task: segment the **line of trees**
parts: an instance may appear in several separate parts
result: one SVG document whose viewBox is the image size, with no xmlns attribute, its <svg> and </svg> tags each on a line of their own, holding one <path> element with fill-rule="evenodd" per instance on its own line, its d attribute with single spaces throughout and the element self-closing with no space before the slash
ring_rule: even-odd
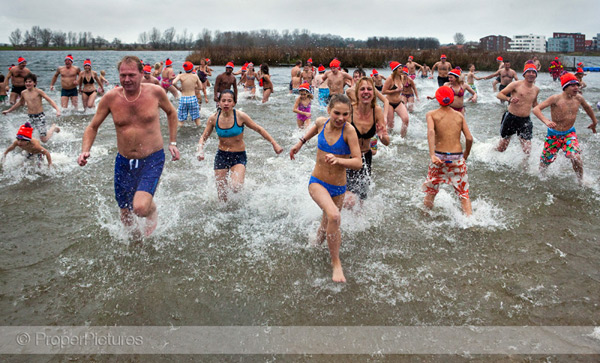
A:
<svg viewBox="0 0 600 363">
<path fill-rule="evenodd" d="M 124 44 L 118 37 L 110 41 L 100 36 L 95 36 L 90 32 L 57 31 L 37 26 L 33 26 L 30 30 L 17 29 L 10 33 L 9 39 L 14 47 L 37 48 L 53 48 L 76 47 L 96 49 L 117 49 L 184 50 L 215 47 L 240 48 L 244 49 L 253 48 L 283 47 L 312 48 L 316 47 L 390 49 L 438 49 L 440 44 L 437 38 L 409 38 L 371 37 L 366 40 L 358 40 L 330 34 L 314 34 L 306 29 L 285 30 L 281 31 L 264 29 L 251 31 L 224 31 L 204 29 L 196 35 L 186 29 L 178 33 L 173 26 L 162 31 L 155 27 L 148 31 L 140 33 L 136 42 L 132 44 Z"/>
</svg>

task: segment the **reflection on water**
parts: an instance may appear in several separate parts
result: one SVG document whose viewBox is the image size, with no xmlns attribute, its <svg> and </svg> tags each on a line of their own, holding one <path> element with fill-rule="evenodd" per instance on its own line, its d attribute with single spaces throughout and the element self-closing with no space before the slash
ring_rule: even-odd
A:
<svg viewBox="0 0 600 363">
<path fill-rule="evenodd" d="M 424 97 L 435 92 L 434 80 L 416 80 L 421 98 L 412 115 L 406 140 L 394 133 L 390 147 L 381 146 L 373 161 L 374 185 L 363 210 L 342 212 L 342 257 L 348 284 L 331 283 L 328 249 L 309 246 L 319 222 L 320 210 L 307 194 L 308 179 L 314 163 L 316 143 L 310 141 L 293 162 L 286 154 L 300 136 L 292 109 L 295 98 L 287 93 L 289 68 L 273 68 L 275 92 L 267 104 L 241 97 L 238 106 L 271 133 L 286 151 L 278 157 L 257 133 L 246 131 L 248 162 L 245 189 L 225 206 L 217 200 L 212 164 L 217 145 L 215 134 L 206 145 L 207 160 L 198 163 L 194 148 L 202 131 L 189 122 L 177 136 L 183 160 L 167 163 L 156 196 L 160 222 L 155 234 L 139 247 L 130 247 L 120 223 L 112 183 L 116 142 L 111 118 L 102 125 L 86 168 L 76 166 L 83 130 L 94 114 L 70 110 L 57 120 L 46 106 L 48 117 L 63 129 L 47 144 L 56 167 L 38 169 L 24 161 L 24 155 L 11 153 L 2 167 L 0 181 L 2 268 L 0 303 L 6 325 L 414 325 L 595 325 L 598 314 L 600 250 L 598 246 L 599 178 L 599 138 L 586 129 L 590 119 L 581 111 L 576 125 L 584 158 L 586 187 L 578 187 L 570 162 L 560 155 L 543 180 L 536 169 L 545 131 L 541 122 L 534 120 L 533 156 L 526 160 L 515 138 L 505 153 L 495 152 L 503 107 L 494 97 L 490 81 L 479 81 L 479 103 L 467 105 L 467 121 L 476 140 L 468 163 L 474 214 L 472 218 L 463 217 L 458 200 L 448 186 L 441 189 L 432 212 L 423 211 L 421 185 L 427 173 L 428 152 L 425 113 L 437 105 Z M 28 65 L 40 78 L 39 86 L 57 101 L 60 94 L 47 88 L 54 69 L 65 58 L 61 52 L 27 52 Z M 24 109 L 4 116 L 0 129 L 1 144 L 9 146 L 19 125 L 26 120 Z M 123 52 L 97 52 L 93 54 L 94 70 L 107 69 L 110 82 L 117 82 L 115 65 Z M 588 74 L 584 96 L 591 105 L 600 100 L 600 74 Z M 544 72 L 539 77 L 540 101 L 560 89 Z M 147 52 L 141 58 L 153 62 L 168 57 L 167 53 Z M 215 109 L 212 102 L 202 107 L 202 124 Z M 187 52 L 168 53 L 178 68 Z M 1 64 L 11 63 L 16 53 L 0 53 Z M 74 53 L 77 65 L 87 55 Z"/>
</svg>

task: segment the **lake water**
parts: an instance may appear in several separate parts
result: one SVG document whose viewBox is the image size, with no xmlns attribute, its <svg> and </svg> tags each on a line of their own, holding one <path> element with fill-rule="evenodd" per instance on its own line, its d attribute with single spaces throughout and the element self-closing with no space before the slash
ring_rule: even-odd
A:
<svg viewBox="0 0 600 363">
<path fill-rule="evenodd" d="M 505 153 L 496 152 L 500 122 L 505 107 L 495 98 L 490 81 L 478 81 L 479 102 L 466 105 L 466 118 L 475 140 L 468 164 L 473 216 L 466 219 L 450 186 L 443 186 L 430 213 L 423 212 L 421 185 L 426 177 L 428 160 L 425 113 L 438 105 L 425 99 L 437 89 L 437 81 L 416 79 L 421 101 L 415 105 L 406 140 L 394 132 L 389 148 L 382 145 L 373 160 L 372 193 L 360 212 L 342 211 L 342 261 L 348 283 L 332 283 L 328 249 L 309 246 L 322 214 L 307 192 L 307 184 L 315 161 L 316 143 L 310 141 L 293 162 L 289 160 L 288 152 L 301 135 L 292 108 L 296 97 L 288 94 L 289 68 L 272 68 L 275 91 L 267 105 L 241 97 L 237 106 L 264 127 L 285 150 L 277 157 L 268 143 L 250 129 L 245 131 L 248 159 L 245 189 L 226 206 L 218 202 L 212 165 L 218 142 L 214 132 L 206 146 L 207 161 L 199 162 L 195 157 L 196 144 L 208 116 L 215 110 L 213 101 L 201 108 L 202 128 L 190 122 L 178 132 L 181 161 L 167 162 L 155 198 L 159 213 L 159 228 L 141 246 L 131 246 L 119 220 L 113 189 L 113 170 L 117 144 L 111 117 L 101 126 L 86 168 L 77 165 L 83 131 L 94 114 L 68 110 L 59 119 L 45 102 L 47 117 L 63 129 L 47 143 L 56 168 L 38 170 L 19 153 L 11 152 L 0 172 L 0 287 L 0 308 L 4 325 L 80 325 L 157 326 L 182 325 L 355 326 L 359 325 L 426 326 L 480 325 L 495 326 L 598 325 L 600 293 L 600 187 L 600 138 L 587 128 L 591 120 L 580 110 L 576 124 L 585 166 L 584 188 L 578 185 L 569 161 L 561 154 L 542 179 L 537 168 L 546 128 L 535 116 L 531 158 L 526 160 L 515 137 Z M 0 52 L 0 65 L 5 68 L 22 54 L 44 90 L 58 103 L 60 90 L 49 92 L 49 83 L 56 67 L 63 64 L 64 52 Z M 109 82 L 119 82 L 115 65 L 125 52 L 73 52 L 76 66 L 90 56 L 95 70 L 107 69 Z M 0 141 L 6 148 L 27 116 L 24 108 L 1 118 Z M 170 56 L 178 72 L 188 52 L 136 52 L 150 64 Z M 587 74 L 584 96 L 593 107 L 600 99 L 600 72 Z M 539 102 L 560 91 L 560 84 L 541 72 L 536 83 L 541 89 Z M 161 113 L 163 135 L 167 144 L 166 116 Z M 214 78 L 224 67 L 216 65 Z M 390 69 L 378 70 L 387 77 Z M 325 115 L 324 109 L 312 114 Z"/>
</svg>

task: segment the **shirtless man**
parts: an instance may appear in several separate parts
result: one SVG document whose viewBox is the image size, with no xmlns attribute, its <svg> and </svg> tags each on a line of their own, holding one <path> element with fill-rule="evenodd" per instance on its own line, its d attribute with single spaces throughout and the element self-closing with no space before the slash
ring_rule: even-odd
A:
<svg viewBox="0 0 600 363">
<path fill-rule="evenodd" d="M 8 109 L 2 112 L 5 115 L 25 104 L 27 107 L 28 114 L 30 121 L 34 128 L 38 130 L 42 142 L 47 142 L 53 134 L 55 132 L 60 132 L 60 130 L 54 123 L 48 131 L 46 127 L 46 119 L 43 111 L 42 98 L 49 102 L 52 107 L 56 110 L 56 117 L 60 116 L 61 112 L 56 103 L 43 91 L 36 88 L 37 82 L 37 76 L 31 72 L 25 76 L 25 84 L 26 90 L 21 93 L 21 97 L 18 102 Z"/>
<path fill-rule="evenodd" d="M 6 155 L 17 147 L 22 149 L 29 153 L 29 157 L 37 154 L 46 156 L 48 163 L 48 167 L 52 167 L 52 162 L 50 153 L 44 148 L 43 148 L 38 140 L 32 137 L 33 129 L 29 122 L 28 122 L 23 125 L 19 129 L 17 134 L 16 139 L 6 150 L 3 155 L 1 161 L 4 162 Z"/>
<path fill-rule="evenodd" d="M 173 84 L 175 85 L 179 82 L 181 82 L 181 87 L 182 95 L 179 100 L 178 115 L 178 127 L 182 127 L 185 120 L 186 122 L 189 113 L 192 119 L 193 119 L 197 126 L 201 126 L 199 101 L 196 95 L 196 89 L 204 89 L 204 87 L 198 76 L 194 73 L 192 73 L 194 67 L 192 63 L 187 60 L 183 65 L 185 73 L 180 74 L 174 79 Z"/>
<path fill-rule="evenodd" d="M 160 82 L 156 77 L 152 76 L 152 66 L 150 65 L 146 65 L 143 67 L 143 71 L 144 75 L 141 81 L 141 83 L 148 83 L 158 85 L 160 86 Z"/>
<path fill-rule="evenodd" d="M 500 69 L 494 73 L 480 79 L 484 80 L 489 79 L 496 77 L 500 77 L 501 81 L 499 82 L 501 83 L 499 89 L 501 91 L 507 87 L 511 82 L 519 80 L 517 76 L 516 71 L 510 68 L 510 61 L 506 60 L 504 62 L 504 68 Z M 510 93 L 507 94 L 507 96 L 510 97 Z M 501 99 L 503 104 L 505 102 Z"/>
<path fill-rule="evenodd" d="M 500 71 L 503 67 L 504 69 L 504 63 L 503 58 L 499 56 L 496 60 L 498 64 L 498 71 Z M 494 81 L 492 85 L 493 87 L 493 91 L 496 92 L 497 90 L 497 84 L 501 82 L 501 79 L 499 75 Z"/>
<path fill-rule="evenodd" d="M 452 65 L 448 62 L 445 54 L 442 54 L 439 61 L 434 64 L 431 69 L 431 74 L 430 78 L 432 78 L 435 70 L 437 67 L 438 73 L 437 79 L 439 87 L 443 86 L 447 82 L 449 82 L 448 73 L 452 69 Z"/>
<path fill-rule="evenodd" d="M 54 91 L 54 85 L 60 75 L 61 79 L 61 107 L 64 109 L 68 107 L 69 98 L 74 109 L 77 109 L 78 103 L 78 93 L 77 89 L 78 83 L 78 77 L 80 73 L 80 69 L 76 66 L 73 66 L 73 56 L 69 54 L 66 56 L 64 61 L 65 65 L 58 68 L 51 81 L 50 90 Z"/>
<path fill-rule="evenodd" d="M 409 56 L 406 64 L 405 65 L 408 69 L 408 73 L 409 77 L 413 80 L 416 78 L 417 68 L 422 69 L 422 66 L 419 64 L 413 61 L 413 56 Z"/>
<path fill-rule="evenodd" d="M 233 72 L 234 66 L 233 62 L 228 62 L 226 65 L 225 72 L 216 77 L 214 88 L 214 101 L 218 104 L 218 100 L 220 92 L 226 89 L 233 89 L 234 95 L 234 99 L 237 100 L 238 91 L 237 86 L 236 77 L 232 74 Z"/>
<path fill-rule="evenodd" d="M 310 66 L 308 62 L 304 67 L 304 68 L 301 74 L 301 79 L 302 79 L 301 83 L 308 83 L 309 85 L 313 83 L 312 82 L 314 77 L 314 74 L 311 65 Z"/>
<path fill-rule="evenodd" d="M 303 61 L 300 60 L 296 61 L 295 65 L 292 69 L 290 74 L 291 76 L 291 78 L 289 88 L 291 94 L 294 88 L 293 86 L 294 78 L 295 76 L 296 78 L 299 72 L 301 73 L 302 71 L 302 62 Z M 299 82 L 298 85 L 300 84 Z"/>
<path fill-rule="evenodd" d="M 327 107 L 328 103 L 329 95 L 329 89 L 327 85 L 327 82 L 323 81 L 323 77 L 326 71 L 325 67 L 321 64 L 318 68 L 318 73 L 315 77 L 313 81 L 313 87 L 315 90 L 318 89 L 318 95 L 319 105 L 323 107 Z"/>
<path fill-rule="evenodd" d="M 116 128 L 118 154 L 116 159 L 115 188 L 116 197 L 120 210 L 121 220 L 125 226 L 132 226 L 134 222 L 133 215 L 146 218 L 144 232 L 147 237 L 156 229 L 158 214 L 153 198 L 164 164 L 163 138 L 160 129 L 159 107 L 167 114 L 170 146 L 168 147 L 174 161 L 179 159 L 180 155 L 176 145 L 177 131 L 177 117 L 175 109 L 162 89 L 150 84 L 141 84 L 142 74 L 142 65 L 136 56 L 126 56 L 118 64 L 120 82 L 122 86 L 109 91 L 99 102 L 96 113 L 84 132 L 81 153 L 78 158 L 79 166 L 85 166 L 90 155 L 90 150 L 103 121 L 111 114 Z M 139 230 L 134 234 L 139 236 Z"/>
<path fill-rule="evenodd" d="M 329 89 L 329 95 L 327 103 L 331 97 L 336 94 L 344 94 L 344 87 L 347 81 L 352 82 L 353 78 L 347 73 L 340 71 L 341 67 L 341 62 L 337 59 L 335 59 L 330 62 L 330 71 L 325 72 L 322 79 L 324 81 L 326 81 Z"/>
<path fill-rule="evenodd" d="M 7 75 L 3 84 L 1 85 L 3 89 L 7 89 L 10 80 L 12 83 L 12 87 L 9 99 L 11 105 L 15 104 L 16 100 L 20 96 L 21 92 L 25 90 L 25 82 L 24 77 L 31 72 L 26 66 L 27 62 L 24 57 L 19 57 L 17 66 L 10 67 Z"/>
<path fill-rule="evenodd" d="M 573 74 L 566 73 L 560 77 L 563 90 L 561 94 L 552 95 L 547 99 L 533 109 L 534 115 L 540 119 L 548 128 L 548 132 L 545 140 L 544 147 L 540 160 L 540 170 L 543 174 L 547 167 L 555 160 L 558 153 L 562 149 L 565 153 L 566 157 L 570 159 L 579 182 L 581 184 L 583 180 L 583 165 L 580 153 L 576 131 L 574 127 L 579 108 L 581 106 L 593 122 L 587 127 L 596 133 L 597 120 L 592 109 L 579 92 L 579 82 Z M 549 106 L 551 107 L 551 120 L 546 117 L 542 114 L 542 110 Z"/>
<path fill-rule="evenodd" d="M 177 89 L 173 85 L 173 80 L 176 76 L 174 71 L 172 67 L 172 62 L 168 57 L 165 62 L 165 66 L 162 72 L 161 77 L 161 85 L 165 92 L 170 92 L 176 100 L 179 96 Z"/>
<path fill-rule="evenodd" d="M 452 110 L 449 106 L 454 100 L 454 92 L 450 87 L 444 86 L 438 89 L 435 96 L 441 107 L 426 114 L 427 126 L 427 135 L 430 159 L 427 178 L 423 185 L 423 190 L 426 194 L 423 204 L 429 209 L 433 208 L 435 197 L 438 193 L 440 184 L 445 183 L 452 185 L 460 199 L 463 211 L 468 216 L 472 214 L 472 209 L 469 194 L 469 188 L 466 162 L 471 150 L 473 139 L 463 114 Z M 465 138 L 465 150 L 462 149 L 461 140 L 461 133 Z"/>
<path fill-rule="evenodd" d="M 297 94 L 299 94 L 299 87 L 302 82 L 302 71 L 301 69 L 296 71 L 296 73 L 292 75 L 291 84 L 291 88 L 290 93 Z"/>
<path fill-rule="evenodd" d="M 497 94 L 497 98 L 503 101 L 509 101 L 508 110 L 503 115 L 501 125 L 501 139 L 496 149 L 501 152 L 505 151 L 509 144 L 512 135 L 517 134 L 520 138 L 521 144 L 523 151 L 526 155 L 530 155 L 533 125 L 530 119 L 530 115 L 532 108 L 537 106 L 537 99 L 539 92 L 539 88 L 534 84 L 537 77 L 537 70 L 533 64 L 527 64 L 523 73 L 524 80 L 513 82 Z"/>
</svg>

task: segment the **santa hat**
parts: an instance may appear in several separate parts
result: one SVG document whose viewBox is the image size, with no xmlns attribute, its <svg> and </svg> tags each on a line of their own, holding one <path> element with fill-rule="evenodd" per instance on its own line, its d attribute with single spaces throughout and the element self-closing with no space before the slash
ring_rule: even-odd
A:
<svg viewBox="0 0 600 363">
<path fill-rule="evenodd" d="M 193 69 L 193 64 L 191 62 L 187 61 L 183 63 L 183 67 L 186 73 L 188 73 L 192 71 Z"/>
<path fill-rule="evenodd" d="M 84 60 L 83 64 L 84 66 L 89 65 L 91 68 L 91 60 L 89 59 L 85 59 L 87 60 Z"/>
<path fill-rule="evenodd" d="M 454 98 L 454 92 L 451 87 L 446 86 L 442 86 L 436 91 L 435 96 L 439 103 L 443 106 L 447 106 L 451 104 L 453 102 Z"/>
<path fill-rule="evenodd" d="M 72 63 L 74 60 L 74 59 L 72 55 L 70 54 L 68 54 L 65 58 L 66 61 L 67 59 L 71 61 Z"/>
<path fill-rule="evenodd" d="M 537 76 L 537 69 L 534 64 L 530 63 L 526 64 L 525 65 L 523 73 L 523 77 L 528 71 L 534 71 L 536 74 Z"/>
<path fill-rule="evenodd" d="M 583 68 L 579 67 L 578 66 L 576 73 L 577 74 L 581 73 L 582 75 L 584 72 Z"/>
<path fill-rule="evenodd" d="M 497 61 L 501 62 L 502 60 L 503 62 L 503 58 L 500 56 L 498 56 L 497 59 Z"/>
<path fill-rule="evenodd" d="M 407 74 L 408 76 L 409 72 L 408 67 L 404 66 L 402 69 L 403 73 Z"/>
<path fill-rule="evenodd" d="M 165 66 L 168 67 L 172 66 L 172 62 L 173 63 L 168 57 L 165 62 Z"/>
<path fill-rule="evenodd" d="M 401 67 L 401 64 L 400 63 L 396 61 L 392 61 L 390 64 L 390 69 L 391 67 L 392 72 L 396 70 L 399 67 Z"/>
<path fill-rule="evenodd" d="M 340 68 L 341 66 L 341 62 L 336 58 L 331 61 L 329 66 L 331 67 L 329 68 Z"/>
<path fill-rule="evenodd" d="M 375 69 L 373 69 L 371 75 L 371 77 L 373 77 L 379 74 L 377 70 Z"/>
<path fill-rule="evenodd" d="M 446 59 L 447 58 L 445 54 L 442 54 L 440 58 L 441 59 Z"/>
<path fill-rule="evenodd" d="M 231 68 L 233 69 L 234 68 L 234 64 L 233 62 L 229 62 L 226 64 L 226 68 Z"/>
<path fill-rule="evenodd" d="M 20 64 L 24 62 L 26 62 L 25 58 L 21 57 L 19 57 L 18 60 L 18 64 Z"/>
<path fill-rule="evenodd" d="M 302 83 L 299 87 L 299 90 L 305 90 L 309 92 L 310 92 L 310 86 L 308 82 L 306 82 Z"/>
<path fill-rule="evenodd" d="M 413 60 L 413 56 L 411 55 L 409 55 L 408 59 L 411 60 Z"/>
<path fill-rule="evenodd" d="M 564 90 L 570 85 L 575 84 L 579 85 L 579 81 L 577 79 L 572 73 L 567 72 L 560 77 L 560 78 L 562 89 Z"/>
<path fill-rule="evenodd" d="M 247 70 L 247 66 L 242 66 L 241 69 L 242 72 L 246 72 Z"/>
<path fill-rule="evenodd" d="M 318 68 L 318 72 L 320 73 L 324 73 L 326 70 L 325 68 L 321 63 Z"/>
<path fill-rule="evenodd" d="M 24 140 L 29 141 L 32 139 L 33 129 L 30 123 L 28 122 L 27 122 L 21 126 L 18 131 L 17 134 L 16 138 Z"/>
<path fill-rule="evenodd" d="M 455 68 L 450 71 L 449 70 L 449 74 L 454 76 L 458 78 L 459 77 L 461 76 L 461 69 L 459 68 Z"/>
<path fill-rule="evenodd" d="M 146 74 L 150 74 L 152 71 L 152 66 L 150 65 L 145 65 L 143 68 L 144 73 Z"/>
</svg>

